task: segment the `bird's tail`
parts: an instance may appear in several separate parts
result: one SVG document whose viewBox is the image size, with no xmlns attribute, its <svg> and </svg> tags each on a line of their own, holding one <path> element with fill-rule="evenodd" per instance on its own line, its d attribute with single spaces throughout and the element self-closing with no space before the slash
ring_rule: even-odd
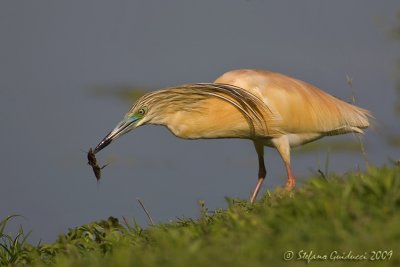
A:
<svg viewBox="0 0 400 267">
<path fill-rule="evenodd" d="M 368 128 L 372 119 L 374 118 L 370 111 L 345 102 L 340 100 L 337 106 L 342 122 L 340 127 L 330 132 L 329 134 L 334 135 L 349 132 L 359 133 L 363 133 L 363 129 Z"/>
</svg>

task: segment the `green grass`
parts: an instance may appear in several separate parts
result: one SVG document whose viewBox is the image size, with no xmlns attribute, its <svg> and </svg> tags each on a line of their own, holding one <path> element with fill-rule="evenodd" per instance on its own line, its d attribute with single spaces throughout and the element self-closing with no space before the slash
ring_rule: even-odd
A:
<svg viewBox="0 0 400 267">
<path fill-rule="evenodd" d="M 3 264 L 12 263 L 17 265 L 52 266 L 219 266 L 307 266 L 307 259 L 298 259 L 301 251 L 329 258 L 325 260 L 311 260 L 308 266 L 400 266 L 400 167 L 384 167 L 380 168 L 370 168 L 364 173 L 349 173 L 341 176 L 317 177 L 312 178 L 294 192 L 290 193 L 278 189 L 273 192 L 267 192 L 261 200 L 251 207 L 245 200 L 228 199 L 228 209 L 209 212 L 204 204 L 200 204 L 201 215 L 199 219 L 182 218 L 172 223 L 152 226 L 145 230 L 133 222 L 113 218 L 72 229 L 67 233 L 60 236 L 57 241 L 51 244 L 30 245 L 26 243 L 23 232 L 16 240 L 7 238 L 1 243 L 0 256 Z M 354 256 L 366 257 L 366 260 L 329 260 L 330 254 L 336 251 L 340 256 L 350 253 Z M 6 248 L 13 247 L 12 243 L 17 243 L 19 252 L 16 257 L 7 256 Z M 283 258 L 286 251 L 294 251 L 294 259 L 286 262 Z M 370 260 L 375 250 L 377 256 L 385 256 L 386 260 Z"/>
<path fill-rule="evenodd" d="M 30 233 L 26 234 L 25 233 L 21 226 L 18 232 L 14 238 L 11 234 L 5 234 L 4 231 L 7 223 L 13 218 L 19 215 L 10 215 L 3 219 L 0 223 L 0 266 L 17 263 L 22 259 L 28 254 L 27 250 L 25 249 L 26 241 Z"/>
</svg>

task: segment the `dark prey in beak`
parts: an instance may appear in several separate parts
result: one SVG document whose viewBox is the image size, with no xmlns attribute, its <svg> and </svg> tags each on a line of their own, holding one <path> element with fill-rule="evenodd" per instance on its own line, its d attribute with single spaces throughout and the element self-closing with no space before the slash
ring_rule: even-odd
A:
<svg viewBox="0 0 400 267">
<path fill-rule="evenodd" d="M 95 156 L 95 154 L 92 149 L 93 148 L 90 148 L 87 155 L 88 163 L 92 168 L 94 173 L 97 180 L 98 181 L 100 180 L 101 176 L 101 170 L 108 165 L 106 164 L 101 167 L 98 165 L 97 160 Z"/>
</svg>

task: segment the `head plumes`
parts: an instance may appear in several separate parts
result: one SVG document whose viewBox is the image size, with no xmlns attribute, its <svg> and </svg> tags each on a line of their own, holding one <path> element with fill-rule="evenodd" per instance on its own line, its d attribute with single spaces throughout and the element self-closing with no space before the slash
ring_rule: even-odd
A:
<svg viewBox="0 0 400 267">
<path fill-rule="evenodd" d="M 270 119 L 273 115 L 266 104 L 253 94 L 241 88 L 232 85 L 212 83 L 197 83 L 193 84 L 187 84 L 176 87 L 172 87 L 149 93 L 145 95 L 138 100 L 127 114 L 127 116 L 142 117 L 141 125 L 147 122 L 153 122 L 161 117 L 166 116 L 179 111 L 196 112 L 201 112 L 203 108 L 207 108 L 202 105 L 202 101 L 207 100 L 214 97 L 222 100 L 230 104 L 243 114 L 254 134 L 256 124 L 260 126 L 268 133 L 268 119 L 264 116 L 268 113 Z"/>
</svg>

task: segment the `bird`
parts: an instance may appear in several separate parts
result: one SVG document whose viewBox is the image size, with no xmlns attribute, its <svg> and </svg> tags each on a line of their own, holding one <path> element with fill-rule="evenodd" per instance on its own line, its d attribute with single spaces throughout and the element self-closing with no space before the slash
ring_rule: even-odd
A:
<svg viewBox="0 0 400 267">
<path fill-rule="evenodd" d="M 112 131 L 108 133 L 94 149 L 94 153 L 97 153 L 119 137 L 143 125 L 150 124 L 166 126 L 176 137 L 187 139 L 209 139 L 232 138 L 249 139 L 253 142 L 258 158 L 258 177 L 256 185 L 250 197 L 250 202 L 254 204 L 267 173 L 264 161 L 264 147 L 268 146 L 277 150 L 285 165 L 287 177 L 285 188 L 290 191 L 295 187 L 296 181 L 292 171 L 290 156 L 291 148 L 311 142 L 326 136 L 353 133 L 362 134 L 364 129 L 369 126 L 372 115 L 369 111 L 339 99 L 308 83 L 281 73 L 271 71 L 255 69 L 239 69 L 229 71 L 221 75 L 213 83 L 192 83 L 167 88 L 145 94 L 134 103 L 132 107 Z"/>
</svg>

